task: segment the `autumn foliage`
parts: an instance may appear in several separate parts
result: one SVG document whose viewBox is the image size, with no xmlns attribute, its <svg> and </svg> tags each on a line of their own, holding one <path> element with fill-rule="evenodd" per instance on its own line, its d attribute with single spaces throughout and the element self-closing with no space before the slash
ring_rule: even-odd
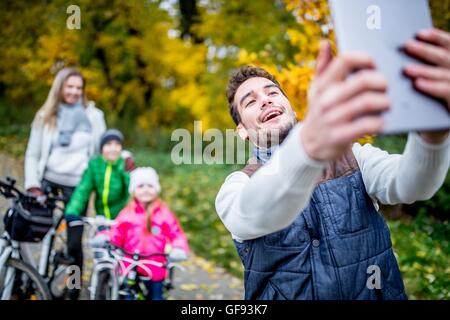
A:
<svg viewBox="0 0 450 320">
<path fill-rule="evenodd" d="M 192 129 L 194 120 L 203 120 L 203 129 L 214 127 L 224 129 L 234 126 L 229 116 L 224 91 L 230 73 L 234 68 L 248 64 L 255 64 L 266 68 L 276 76 L 289 97 L 300 120 L 304 117 L 307 108 L 306 95 L 313 73 L 319 41 L 326 38 L 334 41 L 327 0 L 261 0 L 257 1 L 223 0 L 196 1 L 192 0 L 167 1 L 77 0 L 81 13 L 81 29 L 72 31 L 65 26 L 68 17 L 66 1 L 1 1 L 0 8 L 0 47 L 0 116 L 2 123 L 30 123 L 32 116 L 44 101 L 55 72 L 65 66 L 77 66 L 88 79 L 87 94 L 106 113 L 108 125 L 120 127 L 136 141 L 159 139 L 159 133 L 181 127 Z M 450 1 L 430 1 L 438 24 L 446 28 L 449 20 L 444 8 Z"/>
</svg>

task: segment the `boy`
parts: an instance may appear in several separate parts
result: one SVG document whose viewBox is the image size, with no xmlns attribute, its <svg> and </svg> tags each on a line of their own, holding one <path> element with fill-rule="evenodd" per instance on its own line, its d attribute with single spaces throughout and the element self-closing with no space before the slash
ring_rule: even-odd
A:
<svg viewBox="0 0 450 320">
<path fill-rule="evenodd" d="M 82 242 L 83 223 L 80 218 L 84 213 L 88 204 L 91 193 L 95 191 L 95 210 L 97 215 L 102 215 L 109 219 L 114 219 L 126 204 L 128 199 L 129 174 L 126 169 L 133 166 L 131 156 L 123 151 L 123 136 L 121 132 L 115 129 L 109 129 L 102 136 L 100 140 L 100 147 L 101 155 L 90 160 L 79 184 L 72 195 L 65 209 L 65 218 L 67 222 L 68 229 L 67 234 L 68 255 L 73 259 L 74 264 L 82 269 L 83 259 L 81 240 Z M 75 289 L 69 292 L 70 299 L 77 299 L 80 291 Z"/>
</svg>

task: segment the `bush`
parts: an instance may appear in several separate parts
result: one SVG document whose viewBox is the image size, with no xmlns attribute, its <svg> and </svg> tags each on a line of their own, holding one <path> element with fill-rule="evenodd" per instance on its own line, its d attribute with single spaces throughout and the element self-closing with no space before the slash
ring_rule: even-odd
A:
<svg viewBox="0 0 450 320">
<path fill-rule="evenodd" d="M 432 198 L 426 201 L 420 201 L 413 204 L 404 206 L 404 211 L 412 215 L 417 215 L 421 213 L 431 213 L 435 217 L 442 221 L 450 219 L 450 171 L 446 177 L 444 184 Z"/>
<path fill-rule="evenodd" d="M 409 299 L 450 299 L 450 269 L 449 264 L 450 242 L 450 225 L 448 221 L 440 222 L 428 215 L 422 210 L 415 219 L 411 218 L 388 222 L 391 232 L 393 247 L 397 257 Z"/>
</svg>

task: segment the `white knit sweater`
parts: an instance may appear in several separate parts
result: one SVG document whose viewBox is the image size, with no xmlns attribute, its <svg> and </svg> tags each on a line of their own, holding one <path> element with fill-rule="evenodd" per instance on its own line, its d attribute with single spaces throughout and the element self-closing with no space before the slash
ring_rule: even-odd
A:
<svg viewBox="0 0 450 320">
<path fill-rule="evenodd" d="M 290 225 L 296 217 L 307 205 L 315 186 L 320 178 L 326 163 L 312 160 L 303 149 L 300 137 L 301 124 L 298 124 L 275 152 L 270 160 L 251 177 L 240 171 L 231 173 L 226 179 L 217 196 L 215 205 L 218 215 L 235 240 L 239 241 L 257 238 L 282 229 Z M 357 160 L 368 195 L 373 199 L 376 206 L 378 201 L 384 204 L 411 203 L 415 201 L 428 199 L 434 195 L 443 183 L 450 164 L 450 138 L 439 144 L 427 144 L 417 133 L 410 133 L 403 155 L 390 154 L 369 144 L 362 146 L 356 142 L 351 148 Z"/>
</svg>

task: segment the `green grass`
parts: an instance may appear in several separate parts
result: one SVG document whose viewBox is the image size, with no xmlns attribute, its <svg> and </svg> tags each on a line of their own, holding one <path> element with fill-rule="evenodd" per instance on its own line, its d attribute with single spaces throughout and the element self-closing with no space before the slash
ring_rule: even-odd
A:
<svg viewBox="0 0 450 320">
<path fill-rule="evenodd" d="M 433 218 L 428 216 L 425 212 L 421 212 L 416 218 L 398 220 L 388 222 L 390 228 L 394 250 L 397 256 L 401 272 L 405 283 L 406 291 L 410 299 L 450 299 L 450 225 L 448 221 L 437 221 Z"/>
<path fill-rule="evenodd" d="M 30 127 L 25 125 L 8 124 L 10 125 L 0 125 L 0 150 L 17 158 L 22 158 L 24 157 L 27 144 Z"/>
</svg>

